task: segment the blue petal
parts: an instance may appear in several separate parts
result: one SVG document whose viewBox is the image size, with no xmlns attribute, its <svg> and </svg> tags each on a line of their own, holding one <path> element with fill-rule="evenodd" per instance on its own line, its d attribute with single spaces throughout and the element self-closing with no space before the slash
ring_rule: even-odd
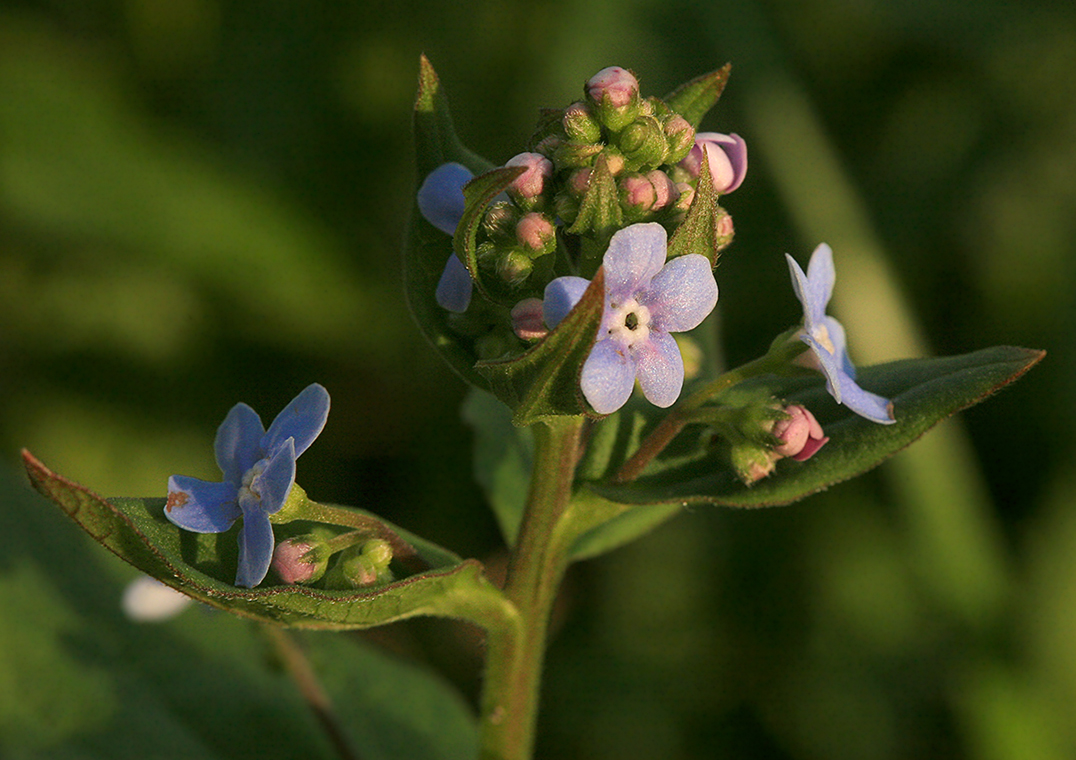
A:
<svg viewBox="0 0 1076 760">
<path fill-rule="evenodd" d="M 591 282 L 582 277 L 566 276 L 554 279 L 545 287 L 543 302 L 543 317 L 547 325 L 551 328 L 555 328 L 570 312 L 580 300 Z"/>
<path fill-rule="evenodd" d="M 613 235 L 603 259 L 603 266 L 605 273 L 606 301 L 630 297 L 639 289 L 647 287 L 650 281 L 664 266 L 667 253 L 667 233 L 662 225 L 655 223 L 639 223 L 620 230 Z"/>
<path fill-rule="evenodd" d="M 581 389 L 588 403 L 600 414 L 609 414 L 620 408 L 630 396 L 634 385 L 635 375 L 635 364 L 621 345 L 613 340 L 606 339 L 596 343 L 583 366 L 581 378 Z"/>
<path fill-rule="evenodd" d="M 473 283 L 469 272 L 466 267 L 454 253 L 449 256 L 435 292 L 435 298 L 438 305 L 447 310 L 461 314 L 467 310 L 473 293 Z"/>
<path fill-rule="evenodd" d="M 213 483 L 190 477 L 175 475 L 168 479 L 168 498 L 165 508 L 165 515 L 167 519 L 181 528 L 198 533 L 219 533 L 228 530 L 241 513 L 237 501 L 237 488 L 230 483 Z"/>
<path fill-rule="evenodd" d="M 814 336 L 804 332 L 801 339 L 808 344 L 819 362 L 819 369 L 826 379 L 827 385 L 827 390 L 837 403 L 842 403 L 841 388 L 839 377 L 843 373 L 840 361 L 837 356 L 824 347 Z"/>
<path fill-rule="evenodd" d="M 453 235 L 465 209 L 465 200 L 462 188 L 473 176 L 469 169 L 457 163 L 445 163 L 427 175 L 418 192 L 417 200 L 420 212 L 428 222 L 447 234 Z"/>
<path fill-rule="evenodd" d="M 891 424 L 895 422 L 892 404 L 890 400 L 864 390 L 847 374 L 841 373 L 838 376 L 841 391 L 842 403 L 855 413 L 871 421 L 882 424 Z"/>
<path fill-rule="evenodd" d="M 260 444 L 265 432 L 261 419 L 253 409 L 244 403 L 239 403 L 232 407 L 225 419 L 218 428 L 214 444 L 216 461 L 224 476 L 225 481 L 239 486 L 243 476 L 264 453 L 260 451 Z"/>
<path fill-rule="evenodd" d="M 325 388 L 319 384 L 315 383 L 307 387 L 280 412 L 274 420 L 262 441 L 262 456 L 273 453 L 289 438 L 294 439 L 294 457 L 298 457 L 305 451 L 321 432 L 326 422 L 330 406 L 330 397 Z"/>
<path fill-rule="evenodd" d="M 263 470 L 254 478 L 250 488 L 260 496 L 260 509 L 268 514 L 276 513 L 283 505 L 295 481 L 296 471 L 296 456 L 292 439 L 288 438 L 265 462 Z M 245 514 L 249 511 L 248 505 L 241 501 Z"/>
<path fill-rule="evenodd" d="M 710 263 L 704 256 L 697 254 L 688 254 L 670 260 L 652 280 L 649 288 L 640 300 L 649 308 L 654 326 L 668 332 L 680 332 L 694 329 L 713 311 L 718 299 L 718 289 Z"/>
<path fill-rule="evenodd" d="M 274 544 L 274 536 L 268 515 L 258 509 L 244 515 L 243 524 L 238 537 L 239 555 L 235 586 L 253 588 L 262 582 L 266 575 L 272 559 Z"/>
<path fill-rule="evenodd" d="M 675 403 L 682 389 L 684 378 L 684 366 L 679 348 L 674 338 L 667 333 L 652 331 L 647 342 L 635 347 L 636 375 L 644 395 L 648 401 L 661 408 L 666 408 Z"/>
</svg>

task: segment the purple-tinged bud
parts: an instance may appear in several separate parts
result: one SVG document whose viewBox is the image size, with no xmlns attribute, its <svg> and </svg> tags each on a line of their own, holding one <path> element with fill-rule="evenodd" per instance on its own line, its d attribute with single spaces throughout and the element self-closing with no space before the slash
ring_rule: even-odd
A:
<svg viewBox="0 0 1076 760">
<path fill-rule="evenodd" d="M 586 93 L 600 123 L 611 132 L 618 132 L 633 121 L 640 112 L 639 84 L 634 75 L 621 67 L 609 67 L 599 72 L 586 83 Z"/>
<path fill-rule="evenodd" d="M 540 153 L 545 156 L 551 158 L 555 155 L 556 150 L 564 143 L 564 137 L 557 135 L 548 135 L 539 141 L 534 147 L 535 152 Z"/>
<path fill-rule="evenodd" d="M 552 251 L 555 246 L 556 236 L 555 227 L 552 221 L 543 214 L 536 212 L 531 212 L 524 215 L 516 226 L 516 236 L 519 243 L 530 253 L 535 256 L 543 255 Z"/>
<path fill-rule="evenodd" d="M 631 211 L 638 216 L 645 214 L 654 206 L 656 199 L 655 187 L 646 176 L 639 174 L 627 174 L 619 180 L 621 202 Z"/>
<path fill-rule="evenodd" d="M 512 182 L 507 189 L 508 193 L 522 199 L 533 199 L 541 195 L 546 182 L 553 174 L 553 165 L 551 161 L 538 153 L 520 153 L 507 161 L 504 167 L 524 167 L 525 171 Z"/>
<path fill-rule="evenodd" d="M 581 197 L 585 195 L 589 187 L 592 168 L 586 167 L 573 172 L 569 177 L 567 185 L 570 192 L 577 196 Z"/>
<path fill-rule="evenodd" d="M 621 108 L 631 104 L 633 100 L 637 99 L 639 92 L 639 83 L 635 76 L 628 70 L 616 66 L 612 66 L 601 70 L 587 81 L 585 89 L 589 98 L 595 103 L 599 105 L 606 101 L 612 108 Z"/>
<path fill-rule="evenodd" d="M 736 134 L 706 133 L 697 133 L 695 140 L 695 146 L 679 164 L 695 178 L 699 176 L 704 155 L 708 158 L 709 168 L 715 191 L 719 194 L 727 194 L 738 188 L 746 175 L 747 167 L 747 150 L 745 141 Z"/>
<path fill-rule="evenodd" d="M 563 128 L 569 139 L 574 142 L 597 142 L 601 137 L 601 126 L 589 106 L 582 102 L 576 102 L 565 109 L 562 119 Z"/>
<path fill-rule="evenodd" d="M 536 298 L 530 298 L 519 301 L 512 309 L 510 313 L 513 331 L 520 339 L 529 341 L 544 338 L 549 332 L 544 320 L 543 311 L 543 300 Z"/>
<path fill-rule="evenodd" d="M 790 405 L 783 410 L 790 417 L 775 421 L 771 432 L 781 443 L 773 449 L 774 453 L 782 457 L 790 457 L 797 461 L 805 461 L 815 454 L 829 439 L 825 436 L 822 428 L 810 411 L 800 405 Z"/>
<path fill-rule="evenodd" d="M 677 114 L 667 120 L 664 124 L 664 130 L 667 140 L 667 148 L 666 163 L 671 164 L 677 163 L 686 157 L 694 147 L 696 135 L 694 127 L 683 117 Z"/>
<path fill-rule="evenodd" d="M 695 188 L 691 185 L 687 183 L 679 183 L 675 186 L 679 193 L 676 202 L 676 210 L 683 212 L 688 211 L 694 199 L 695 193 Z"/>
<path fill-rule="evenodd" d="M 663 209 L 671 203 L 676 201 L 679 195 L 679 191 L 666 173 L 660 170 L 654 170 L 647 173 L 646 176 L 654 188 L 655 194 L 655 200 L 651 210 L 656 211 Z"/>
<path fill-rule="evenodd" d="M 321 549 L 326 544 L 311 534 L 290 538 L 276 545 L 271 566 L 284 584 L 309 583 L 318 580 L 324 573 L 328 564 L 329 552 L 325 550 L 323 558 Z"/>
</svg>

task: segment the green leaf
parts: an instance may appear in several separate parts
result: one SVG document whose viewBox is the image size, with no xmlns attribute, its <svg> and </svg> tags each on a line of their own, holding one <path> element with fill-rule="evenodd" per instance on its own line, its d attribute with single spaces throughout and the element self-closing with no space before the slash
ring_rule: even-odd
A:
<svg viewBox="0 0 1076 760">
<path fill-rule="evenodd" d="M 585 193 L 575 220 L 568 230 L 571 234 L 585 235 L 589 234 L 596 239 L 607 242 L 614 232 L 622 226 L 623 218 L 617 186 L 603 154 L 596 161 Z M 605 248 L 602 243 L 598 248 Z"/>
<path fill-rule="evenodd" d="M 602 497 L 626 504 L 710 503 L 725 506 L 752 507 L 788 504 L 868 471 L 919 438 L 938 422 L 980 401 L 1020 377 L 1043 357 L 1045 352 L 1015 347 L 997 347 L 955 357 L 906 360 L 859 369 L 856 380 L 865 388 L 893 400 L 897 423 L 883 426 L 864 419 L 833 403 L 821 378 L 779 378 L 770 374 L 749 383 L 790 402 L 802 404 L 813 411 L 831 440 L 809 461 L 780 460 L 773 475 L 749 487 L 742 484 L 733 474 L 720 448 L 708 445 L 706 437 L 693 434 L 697 427 L 689 427 L 680 437 L 688 445 L 654 461 L 635 482 L 619 485 L 595 483 L 590 486 Z"/>
<path fill-rule="evenodd" d="M 719 99 L 726 85 L 731 69 L 731 64 L 727 64 L 720 69 L 698 77 L 682 85 L 664 98 L 667 105 L 682 116 L 697 129 L 703 118 Z"/>
<path fill-rule="evenodd" d="M 119 498 L 107 500 L 49 470 L 26 451 L 22 455 L 34 488 L 57 504 L 97 541 L 133 566 L 196 599 L 238 615 L 263 621 L 310 629 L 341 630 L 371 627 L 421 615 L 461 618 L 487 628 L 511 624 L 515 613 L 498 589 L 485 578 L 481 564 L 475 560 L 461 560 L 452 553 L 385 522 L 380 521 L 411 544 L 432 569 L 383 586 L 361 590 L 328 590 L 298 586 L 262 586 L 251 590 L 237 588 L 222 579 L 234 577 L 234 563 L 228 555 L 235 550 L 233 533 L 200 535 L 182 531 L 164 518 L 164 498 Z"/>
<path fill-rule="evenodd" d="M 526 503 L 533 464 L 533 438 L 529 429 L 513 426 L 510 409 L 488 393 L 473 388 L 464 403 L 462 412 L 464 420 L 474 429 L 475 441 L 474 470 L 476 480 L 484 491 L 500 527 L 504 540 L 509 547 L 514 546 Z"/>
<path fill-rule="evenodd" d="M 702 161 L 695 195 L 684 221 L 676 230 L 669 242 L 667 254 L 668 259 L 691 253 L 702 255 L 710 261 L 712 266 L 716 266 L 720 252 L 732 242 L 732 232 L 723 234 L 719 229 L 719 223 L 728 215 L 717 203 L 717 197 L 711 177 L 708 161 Z"/>
<path fill-rule="evenodd" d="M 508 361 L 480 362 L 475 369 L 488 383 L 494 394 L 512 410 L 514 425 L 526 426 L 553 416 L 586 414 L 588 410 L 580 392 L 579 380 L 582 366 L 594 344 L 604 307 L 604 273 L 600 268 L 579 302 L 562 322 L 537 345 L 518 358 Z"/>
<path fill-rule="evenodd" d="M 316 717 L 283 670 L 265 627 L 230 615 L 210 614 L 194 606 L 170 621 L 155 624 L 135 623 L 121 614 L 120 602 L 124 587 L 137 573 L 98 549 L 54 509 L 41 509 L 40 499 L 0 467 L 0 554 L 5 560 L 0 579 L 0 756 L 25 760 L 75 758 L 86 760 L 138 760 L 149 757 L 239 758 L 331 760 L 338 757 Z M 364 760 L 388 760 L 400 757 L 442 760 L 476 756 L 476 733 L 473 715 L 458 693 L 436 676 L 353 637 L 298 632 L 297 639 L 332 703 L 347 741 Z"/>
<path fill-rule="evenodd" d="M 476 359 L 471 340 L 450 327 L 450 320 L 457 317 L 436 304 L 435 291 L 449 256 L 454 255 L 453 238 L 425 221 L 417 210 L 417 194 L 405 244 L 405 283 L 409 306 L 420 328 L 433 346 L 462 378 L 471 384 L 485 389 L 486 385 L 473 369 Z M 447 100 L 436 74 L 426 57 L 421 56 L 419 82 L 414 113 L 415 148 L 419 183 L 434 169 L 447 162 L 459 162 L 478 176 L 493 168 L 492 164 L 463 147 L 455 132 Z"/>
<path fill-rule="evenodd" d="M 485 173 L 471 180 L 464 188 L 466 203 L 464 213 L 457 226 L 453 242 L 454 252 L 466 266 L 478 290 L 489 300 L 511 307 L 520 299 L 519 291 L 493 277 L 489 277 L 479 269 L 477 257 L 477 234 L 482 222 L 485 211 L 491 201 L 525 171 L 525 167 L 502 167 Z"/>
</svg>

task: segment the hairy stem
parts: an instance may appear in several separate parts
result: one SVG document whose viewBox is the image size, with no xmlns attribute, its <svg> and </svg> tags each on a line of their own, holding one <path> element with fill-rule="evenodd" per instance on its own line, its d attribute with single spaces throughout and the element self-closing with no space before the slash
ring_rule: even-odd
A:
<svg viewBox="0 0 1076 760">
<path fill-rule="evenodd" d="M 528 499 L 519 535 L 510 560 L 505 592 L 519 612 L 521 625 L 489 632 L 487 644 L 487 668 L 481 705 L 481 759 L 486 760 L 526 760 L 532 754 L 539 698 L 539 690 L 550 612 L 567 563 L 567 548 L 556 543 L 556 527 L 570 500 L 575 467 L 579 457 L 584 419 L 580 418 L 557 418 L 535 426 L 535 461 Z"/>
</svg>

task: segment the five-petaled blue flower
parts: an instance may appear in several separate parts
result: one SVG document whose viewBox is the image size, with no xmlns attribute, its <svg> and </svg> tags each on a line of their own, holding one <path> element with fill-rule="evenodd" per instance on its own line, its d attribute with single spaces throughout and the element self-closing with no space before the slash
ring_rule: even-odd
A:
<svg viewBox="0 0 1076 760">
<path fill-rule="evenodd" d="M 817 368 L 825 375 L 828 391 L 838 404 L 843 404 L 858 415 L 877 423 L 888 424 L 895 422 L 892 401 L 864 390 L 855 381 L 855 369 L 847 354 L 845 332 L 842 325 L 835 319 L 826 315 L 825 311 L 832 294 L 835 282 L 835 268 L 830 247 L 823 243 L 816 248 L 811 257 L 806 275 L 792 256 L 786 254 L 796 295 L 804 308 L 804 327 L 799 336 L 811 349 L 817 360 Z"/>
<path fill-rule="evenodd" d="M 417 200 L 420 212 L 430 224 L 449 235 L 453 235 L 465 209 L 465 199 L 461 188 L 474 177 L 470 170 L 458 163 L 444 163 L 426 176 L 418 192 Z M 466 311 L 471 300 L 473 285 L 469 271 L 454 253 L 449 256 L 435 292 L 436 301 L 444 309 L 459 313 Z"/>
<path fill-rule="evenodd" d="M 634 224 L 613 234 L 602 262 L 605 276 L 604 311 L 597 341 L 582 368 L 581 389 L 588 403 L 600 414 L 613 413 L 627 401 L 637 379 L 647 400 L 660 407 L 670 407 L 678 398 L 684 381 L 684 366 L 678 345 L 670 333 L 695 329 L 717 304 L 718 289 L 709 260 L 698 253 L 679 256 L 666 263 L 666 231 L 659 223 Z M 545 289 L 544 314 L 548 326 L 555 327 L 579 300 L 590 282 L 580 277 L 563 277 L 553 280 Z"/>
<path fill-rule="evenodd" d="M 306 388 L 281 411 L 266 432 L 257 413 L 245 403 L 234 405 L 218 429 L 215 441 L 216 461 L 224 476 L 223 483 L 214 483 L 180 475 L 170 476 L 165 514 L 170 521 L 184 529 L 200 533 L 218 533 L 226 531 L 242 516 L 243 522 L 238 538 L 239 556 L 235 585 L 250 588 L 257 586 L 266 576 L 273 555 L 274 538 L 269 516 L 281 509 L 295 481 L 297 457 L 307 449 L 324 427 L 330 407 L 329 393 L 320 384 L 312 384 Z"/>
</svg>

